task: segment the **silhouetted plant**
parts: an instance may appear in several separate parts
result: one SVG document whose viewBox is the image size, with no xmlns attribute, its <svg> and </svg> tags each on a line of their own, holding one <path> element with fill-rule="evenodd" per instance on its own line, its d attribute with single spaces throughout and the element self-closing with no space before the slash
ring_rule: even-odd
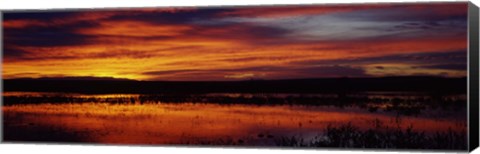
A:
<svg viewBox="0 0 480 154">
<path fill-rule="evenodd" d="M 311 147 L 331 147 L 354 148 L 385 148 L 408 149 L 467 149 L 467 140 L 465 132 L 456 132 L 450 129 L 445 132 L 438 132 L 433 135 L 426 135 L 425 132 L 419 131 L 415 131 L 411 125 L 405 129 L 401 129 L 400 127 L 392 128 L 379 125 L 376 127 L 363 131 L 349 123 L 344 125 L 336 126 L 328 125 L 325 129 L 323 135 L 317 136 L 312 140 L 307 142 L 300 137 L 282 137 L 274 142 L 279 146 Z"/>
<path fill-rule="evenodd" d="M 466 99 L 461 97 L 439 96 L 414 97 L 396 96 L 384 98 L 378 97 L 369 97 L 369 94 L 354 94 L 320 95 L 316 96 L 300 95 L 289 95 L 285 97 L 280 97 L 270 94 L 258 94 L 240 95 L 236 97 L 217 95 L 219 96 L 212 96 L 205 94 L 151 94 L 149 95 L 141 95 L 137 97 L 127 97 L 99 98 L 94 96 L 90 97 L 79 97 L 68 95 L 19 96 L 8 96 L 4 97 L 4 105 L 26 104 L 53 103 L 51 104 L 64 103 L 90 103 L 92 102 L 118 104 L 127 104 L 166 103 L 214 103 L 227 105 L 232 104 L 263 105 L 294 105 L 317 106 L 334 106 L 340 108 L 355 106 L 366 109 L 371 112 L 376 112 L 380 110 L 391 112 L 396 112 L 402 115 L 419 115 L 422 111 L 430 108 L 432 109 L 440 107 L 445 110 L 452 109 L 460 109 L 465 108 Z"/>
</svg>

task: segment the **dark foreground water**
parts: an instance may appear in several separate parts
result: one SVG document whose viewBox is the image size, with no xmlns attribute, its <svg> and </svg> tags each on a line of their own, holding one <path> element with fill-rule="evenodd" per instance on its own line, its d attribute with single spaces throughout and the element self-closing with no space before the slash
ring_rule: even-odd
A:
<svg viewBox="0 0 480 154">
<path fill-rule="evenodd" d="M 3 114 L 4 118 L 4 140 L 10 141 L 78 142 L 83 143 L 122 144 L 177 144 L 261 146 L 316 147 L 386 148 L 431 149 L 466 149 L 466 99 L 464 95 L 439 95 L 412 93 L 368 93 L 346 94 L 234 94 L 230 93 L 193 95 L 180 94 L 157 95 L 120 94 L 94 95 L 53 93 L 6 92 L 4 98 Z"/>
</svg>

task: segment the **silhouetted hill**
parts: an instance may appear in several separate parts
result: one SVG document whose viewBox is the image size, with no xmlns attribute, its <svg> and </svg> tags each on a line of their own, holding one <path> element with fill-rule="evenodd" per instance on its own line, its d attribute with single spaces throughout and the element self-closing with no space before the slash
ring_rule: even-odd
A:
<svg viewBox="0 0 480 154">
<path fill-rule="evenodd" d="M 368 78 L 330 78 L 308 79 L 270 80 L 229 81 L 139 81 L 124 79 L 102 78 L 104 79 L 77 78 L 79 77 L 55 79 L 54 78 L 26 79 L 10 79 L 4 80 L 4 91 L 25 91 L 48 92 L 65 92 L 88 93 L 181 93 L 221 93 L 225 92 L 236 93 L 330 93 L 347 92 L 370 91 L 409 91 L 457 93 L 466 93 L 467 85 L 467 77 L 461 78 L 423 77 L 418 76 L 416 77 L 390 77 Z"/>
</svg>

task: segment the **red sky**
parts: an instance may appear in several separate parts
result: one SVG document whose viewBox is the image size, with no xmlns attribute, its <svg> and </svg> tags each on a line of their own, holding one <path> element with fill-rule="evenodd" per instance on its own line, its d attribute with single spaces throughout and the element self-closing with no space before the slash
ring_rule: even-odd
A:
<svg viewBox="0 0 480 154">
<path fill-rule="evenodd" d="M 453 77 L 466 76 L 467 36 L 467 2 L 433 3 L 345 5 L 254 6 L 205 8 L 162 8 L 35 12 L 4 12 L 4 51 L 3 78 L 84 76 L 126 78 L 140 80 L 231 80 L 340 77 L 397 76 L 426 75 Z"/>
</svg>

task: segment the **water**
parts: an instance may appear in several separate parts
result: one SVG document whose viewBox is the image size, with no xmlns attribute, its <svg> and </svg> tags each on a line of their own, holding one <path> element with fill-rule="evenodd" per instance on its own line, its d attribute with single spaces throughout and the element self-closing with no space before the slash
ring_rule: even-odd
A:
<svg viewBox="0 0 480 154">
<path fill-rule="evenodd" d="M 263 146 L 285 146 L 285 139 L 292 138 L 298 138 L 306 142 L 312 142 L 326 136 L 327 128 L 340 128 L 347 125 L 352 126 L 359 132 L 374 130 L 380 133 L 396 130 L 404 130 L 411 128 L 416 132 L 424 132 L 426 137 L 435 135 L 441 132 L 448 132 L 466 135 L 466 104 L 461 104 L 466 98 L 462 95 L 454 96 L 450 95 L 441 97 L 444 102 L 432 104 L 437 96 L 431 96 L 423 94 L 408 94 L 404 93 L 392 94 L 372 93 L 349 95 L 349 97 L 327 94 L 226 94 L 184 95 L 158 95 L 154 96 L 133 94 L 88 95 L 82 94 L 4 92 L 5 104 L 2 108 L 4 115 L 4 126 L 5 141 L 34 141 L 75 142 L 113 144 L 189 144 Z M 332 101 L 327 103 L 302 103 L 298 101 L 313 99 Z M 339 105 L 332 105 L 334 101 L 343 100 L 351 101 L 356 99 L 360 101 L 347 103 L 343 102 Z M 403 110 L 418 110 L 412 114 Z M 259 100 L 256 104 L 251 100 Z M 242 99 L 248 103 L 241 103 Z M 279 100 L 285 100 L 281 104 Z M 188 102 L 183 100 L 193 100 Z"/>
</svg>

